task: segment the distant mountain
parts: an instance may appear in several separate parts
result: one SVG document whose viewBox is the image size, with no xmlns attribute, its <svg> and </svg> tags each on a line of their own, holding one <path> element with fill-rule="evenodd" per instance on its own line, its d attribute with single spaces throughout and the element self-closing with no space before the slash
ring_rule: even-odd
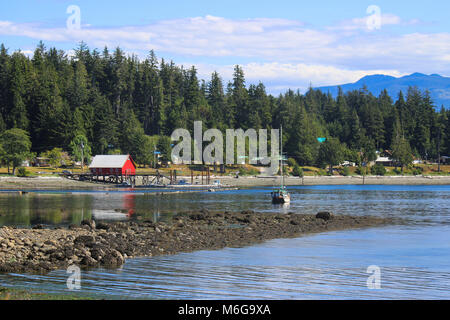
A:
<svg viewBox="0 0 450 320">
<path fill-rule="evenodd" d="M 443 104 L 446 109 L 450 109 L 450 78 L 441 76 L 437 74 L 426 75 L 419 73 L 414 73 L 410 75 L 398 78 L 385 75 L 377 75 L 365 76 L 355 83 L 339 85 L 344 92 L 361 89 L 365 85 L 370 92 L 376 96 L 377 96 L 385 89 L 386 89 L 395 102 L 398 97 L 399 92 L 403 91 L 405 98 L 409 86 L 417 86 L 421 91 L 429 90 L 434 103 L 439 109 Z M 316 88 L 326 93 L 329 92 L 335 97 L 338 95 L 338 86 L 329 86 Z"/>
</svg>

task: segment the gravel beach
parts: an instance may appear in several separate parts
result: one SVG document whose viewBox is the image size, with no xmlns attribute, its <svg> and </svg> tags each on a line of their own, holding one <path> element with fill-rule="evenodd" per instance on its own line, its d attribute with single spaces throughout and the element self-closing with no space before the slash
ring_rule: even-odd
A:
<svg viewBox="0 0 450 320">
<path fill-rule="evenodd" d="M 220 212 L 211 213 L 204 209 L 197 213 L 189 213 L 177 215 L 170 224 L 161 222 L 155 223 L 150 221 L 105 223 L 92 221 L 84 221 L 81 226 L 71 226 L 67 228 L 40 229 L 41 225 L 34 229 L 19 229 L 7 227 L 0 228 L 0 272 L 28 273 L 46 273 L 52 270 L 64 269 L 71 265 L 76 265 L 83 269 L 102 267 L 116 268 L 122 266 L 126 258 L 137 257 L 146 257 L 192 251 L 218 249 L 226 247 L 240 247 L 272 239 L 296 237 L 308 234 L 328 231 L 380 226 L 395 223 L 392 219 L 372 217 L 358 217 L 335 215 L 325 212 L 316 215 L 261 213 L 246 211 L 238 213 Z"/>
<path fill-rule="evenodd" d="M 367 185 L 450 185 L 450 176 L 366 176 L 364 180 L 361 176 L 306 176 L 304 179 L 296 177 L 285 177 L 285 184 L 289 186 L 304 185 L 362 185 L 363 183 Z M 75 181 L 60 177 L 41 177 L 29 178 L 7 177 L 0 177 L 0 189 L 8 190 L 15 189 L 103 189 L 114 188 L 114 184 L 107 184 Z M 273 186 L 279 184 L 279 177 L 264 177 L 242 176 L 238 178 L 227 176 L 211 176 L 212 181 L 219 180 L 224 185 L 232 187 L 244 187 Z M 190 181 L 191 177 L 181 177 L 180 175 L 179 179 Z M 138 178 L 137 185 L 141 184 Z"/>
</svg>

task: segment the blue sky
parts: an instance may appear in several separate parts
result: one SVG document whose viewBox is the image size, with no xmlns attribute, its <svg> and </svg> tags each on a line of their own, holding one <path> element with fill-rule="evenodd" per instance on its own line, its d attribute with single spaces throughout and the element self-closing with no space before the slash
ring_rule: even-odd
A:
<svg viewBox="0 0 450 320">
<path fill-rule="evenodd" d="M 330 85 L 356 81 L 364 75 L 380 73 L 400 76 L 414 72 L 435 73 L 450 76 L 450 3 L 446 1 L 353 1 L 296 1 L 290 0 L 228 1 L 199 0 L 131 1 L 20 0 L 12 2 L 2 1 L 0 5 L 0 39 L 12 52 L 19 49 L 30 55 L 39 41 L 43 40 L 48 47 L 55 46 L 71 52 L 82 39 L 92 48 L 98 48 L 119 46 L 128 53 L 144 58 L 150 49 L 154 49 L 159 56 L 187 66 L 196 65 L 202 78 L 207 79 L 212 71 L 218 70 L 226 81 L 231 77 L 233 65 L 239 64 L 244 67 L 248 83 L 264 82 L 270 92 L 275 93 L 289 88 L 305 90 L 310 84 L 314 86 Z M 66 22 L 70 15 L 65 12 L 70 4 L 79 6 L 81 14 L 81 30 L 67 30 Z M 379 28 L 370 29 L 367 23 L 374 11 L 366 12 L 369 5 L 375 5 L 380 9 Z"/>
</svg>

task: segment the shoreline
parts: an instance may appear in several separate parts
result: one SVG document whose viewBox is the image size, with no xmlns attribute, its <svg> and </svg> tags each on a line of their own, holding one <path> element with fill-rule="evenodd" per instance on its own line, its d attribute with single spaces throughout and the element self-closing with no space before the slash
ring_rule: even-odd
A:
<svg viewBox="0 0 450 320">
<path fill-rule="evenodd" d="M 288 186 L 329 185 L 450 185 L 450 176 L 366 176 L 363 180 L 363 176 L 305 176 L 303 179 L 298 177 L 293 177 L 285 177 L 284 184 Z M 223 184 L 230 184 L 234 186 L 244 186 L 248 187 L 257 186 L 273 186 L 279 185 L 280 177 L 241 177 L 237 178 L 231 177 L 225 177 L 220 179 Z"/>
<path fill-rule="evenodd" d="M 285 185 L 289 186 L 314 185 L 364 185 L 382 185 L 450 185 L 450 176 L 366 176 L 363 181 L 363 176 L 305 176 L 303 179 L 298 177 L 285 177 Z M 121 190 L 112 184 L 107 184 L 75 181 L 60 177 L 40 177 L 30 178 L 8 177 L 0 177 L 0 191 L 13 190 L 40 189 L 44 190 L 53 189 L 63 189 L 103 190 L 114 189 Z M 243 176 L 237 178 L 229 176 L 212 176 L 211 180 L 219 180 L 224 187 L 262 187 L 275 186 L 279 184 L 279 177 L 265 177 Z M 189 182 L 191 177 L 184 177 L 180 176 L 179 179 L 184 179 Z"/>
<path fill-rule="evenodd" d="M 33 273 L 44 274 L 56 269 L 65 269 L 72 264 L 84 269 L 104 267 L 111 268 L 119 268 L 130 258 L 166 255 L 203 250 L 215 250 L 230 247 L 241 247 L 281 238 L 293 238 L 323 232 L 364 228 L 395 224 L 395 219 L 364 216 L 333 215 L 329 213 L 321 213 L 314 215 L 291 213 L 287 214 L 269 213 L 256 213 L 252 211 L 244 211 L 240 213 L 218 212 L 212 213 L 205 209 L 197 213 L 180 214 L 174 217 L 171 225 L 163 222 L 154 223 L 150 221 L 130 222 L 95 223 L 95 221 L 84 221 L 81 226 L 59 227 L 52 229 L 19 229 L 8 227 L 0 227 L 0 273 Z"/>
</svg>

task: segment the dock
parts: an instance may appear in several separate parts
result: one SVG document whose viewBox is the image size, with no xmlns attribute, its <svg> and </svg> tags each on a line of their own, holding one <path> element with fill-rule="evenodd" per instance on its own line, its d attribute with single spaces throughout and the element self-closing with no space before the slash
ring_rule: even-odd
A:
<svg viewBox="0 0 450 320">
<path fill-rule="evenodd" d="M 69 174 L 64 175 L 65 178 L 73 180 L 105 184 L 113 184 L 117 187 L 138 188 L 153 188 L 176 189 L 184 190 L 189 189 L 220 189 L 225 187 L 221 185 L 219 180 L 212 182 L 210 168 L 207 167 L 198 174 L 194 174 L 193 170 L 189 177 L 177 177 L 177 170 L 171 170 L 165 174 L 158 170 L 153 174 L 145 174 L 123 175 L 122 174 L 98 175 L 91 173 Z"/>
</svg>

